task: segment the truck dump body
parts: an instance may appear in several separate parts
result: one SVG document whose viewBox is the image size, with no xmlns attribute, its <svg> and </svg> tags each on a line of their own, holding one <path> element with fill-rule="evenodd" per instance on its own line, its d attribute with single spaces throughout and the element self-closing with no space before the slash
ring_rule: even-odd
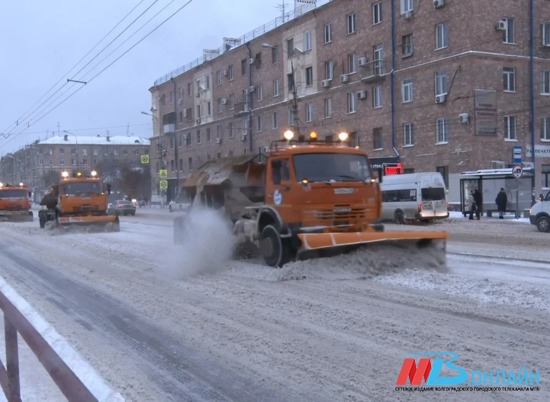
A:
<svg viewBox="0 0 550 402">
<path fill-rule="evenodd" d="M 33 221 L 33 214 L 31 210 L 31 202 L 29 196 L 29 189 L 23 186 L 5 185 L 0 183 L 0 221 Z"/>
<path fill-rule="evenodd" d="M 318 143 L 273 147 L 264 163 L 257 154 L 212 161 L 198 168 L 183 186 L 182 192 L 189 195 L 194 205 L 204 205 L 222 210 L 234 225 L 234 233 L 246 242 L 253 244 L 261 251 L 268 265 L 279 266 L 293 259 L 308 255 L 317 250 L 348 250 L 367 243 L 396 241 L 422 247 L 434 243 L 444 243 L 448 233 L 419 231 L 385 232 L 378 222 L 381 212 L 381 193 L 380 184 L 371 174 L 369 163 L 364 151 L 346 146 Z M 175 220 L 174 239 L 176 243 L 183 243 L 185 217 L 180 217 Z"/>
</svg>

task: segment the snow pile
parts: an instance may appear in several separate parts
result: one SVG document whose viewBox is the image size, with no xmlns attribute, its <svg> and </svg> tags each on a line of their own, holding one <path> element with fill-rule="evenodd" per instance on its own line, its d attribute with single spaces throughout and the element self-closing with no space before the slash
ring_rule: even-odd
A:
<svg viewBox="0 0 550 402">
<path fill-rule="evenodd" d="M 220 212 L 210 209 L 194 208 L 187 215 L 185 219 L 184 236 L 184 243 L 182 247 L 177 247 L 175 252 L 172 270 L 172 275 L 179 279 L 203 273 L 215 272 L 220 270 L 225 267 L 231 258 L 234 247 L 234 236 L 229 223 Z"/>
<path fill-rule="evenodd" d="M 447 271 L 444 249 L 438 245 L 420 248 L 412 246 L 408 248 L 409 242 L 385 244 L 370 244 L 350 253 L 328 258 L 316 258 L 304 261 L 298 261 L 287 264 L 273 274 L 272 280 L 282 281 L 287 280 L 312 278 L 313 279 L 365 279 L 396 272 L 400 272 L 410 269 L 423 270 L 427 269 L 442 272 Z"/>
</svg>

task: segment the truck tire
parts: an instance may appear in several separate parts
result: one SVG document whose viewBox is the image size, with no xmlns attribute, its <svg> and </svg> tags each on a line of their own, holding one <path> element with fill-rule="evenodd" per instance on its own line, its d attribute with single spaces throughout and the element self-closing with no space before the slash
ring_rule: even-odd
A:
<svg viewBox="0 0 550 402">
<path fill-rule="evenodd" d="M 267 265 L 274 267 L 281 267 L 290 260 L 290 249 L 288 240 L 281 238 L 277 229 L 272 225 L 268 225 L 262 230 L 260 242 L 260 250 Z"/>
<path fill-rule="evenodd" d="M 539 231 L 543 232 L 547 232 L 550 231 L 550 218 L 546 216 L 542 216 L 538 218 L 536 222 L 536 225 Z"/>
<path fill-rule="evenodd" d="M 45 228 L 46 220 L 47 219 L 44 213 L 41 213 L 41 211 L 39 211 L 39 224 L 41 229 Z"/>
</svg>

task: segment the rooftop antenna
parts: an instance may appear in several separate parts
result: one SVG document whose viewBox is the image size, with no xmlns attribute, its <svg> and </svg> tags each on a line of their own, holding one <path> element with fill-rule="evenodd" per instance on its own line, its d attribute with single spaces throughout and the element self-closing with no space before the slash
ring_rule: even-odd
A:
<svg viewBox="0 0 550 402">
<path fill-rule="evenodd" d="M 275 7 L 280 10 L 281 10 L 282 20 L 283 24 L 285 21 L 285 8 L 289 5 L 283 1 L 281 3 L 276 6 Z"/>
</svg>

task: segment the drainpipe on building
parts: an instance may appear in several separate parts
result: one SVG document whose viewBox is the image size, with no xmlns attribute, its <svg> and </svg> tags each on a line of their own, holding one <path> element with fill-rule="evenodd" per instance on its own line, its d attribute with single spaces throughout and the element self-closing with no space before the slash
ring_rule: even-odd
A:
<svg viewBox="0 0 550 402">
<path fill-rule="evenodd" d="M 533 177 L 536 181 L 535 152 L 535 104 L 534 63 L 534 51 L 535 43 L 534 32 L 535 28 L 534 23 L 534 0 L 530 0 L 530 57 L 529 61 L 530 71 L 529 75 L 530 85 L 530 127 L 532 156 L 533 168 Z M 533 183 L 533 203 L 535 199 L 535 183 Z"/>
<path fill-rule="evenodd" d="M 173 100 L 174 102 L 174 130 L 172 134 L 172 138 L 174 142 L 174 146 L 175 150 L 174 152 L 176 172 L 176 187 L 174 193 L 174 198 L 177 198 L 179 192 L 180 182 L 180 176 L 179 174 L 180 170 L 179 161 L 178 148 L 178 144 L 176 132 L 177 122 L 177 104 L 176 95 L 177 91 L 176 82 L 173 77 L 171 80 L 173 82 L 174 92 Z"/>
<path fill-rule="evenodd" d="M 394 107 L 395 103 L 394 94 L 394 86 L 395 54 L 395 8 L 394 1 L 391 1 L 391 61 L 390 82 L 391 120 L 391 128 L 392 148 L 395 153 L 399 158 L 399 154 L 396 148 L 395 133 L 395 112 Z"/>
<path fill-rule="evenodd" d="M 247 99 L 248 111 L 248 115 L 247 117 L 248 121 L 247 134 L 249 142 L 249 152 L 253 153 L 252 125 L 252 115 L 253 97 L 252 92 L 248 91 Z M 248 77 L 249 81 L 248 86 L 249 90 L 253 85 L 253 76 L 252 78 L 253 64 L 249 62 L 252 58 L 252 53 L 249 42 L 247 42 L 246 45 L 248 52 Z"/>
</svg>

